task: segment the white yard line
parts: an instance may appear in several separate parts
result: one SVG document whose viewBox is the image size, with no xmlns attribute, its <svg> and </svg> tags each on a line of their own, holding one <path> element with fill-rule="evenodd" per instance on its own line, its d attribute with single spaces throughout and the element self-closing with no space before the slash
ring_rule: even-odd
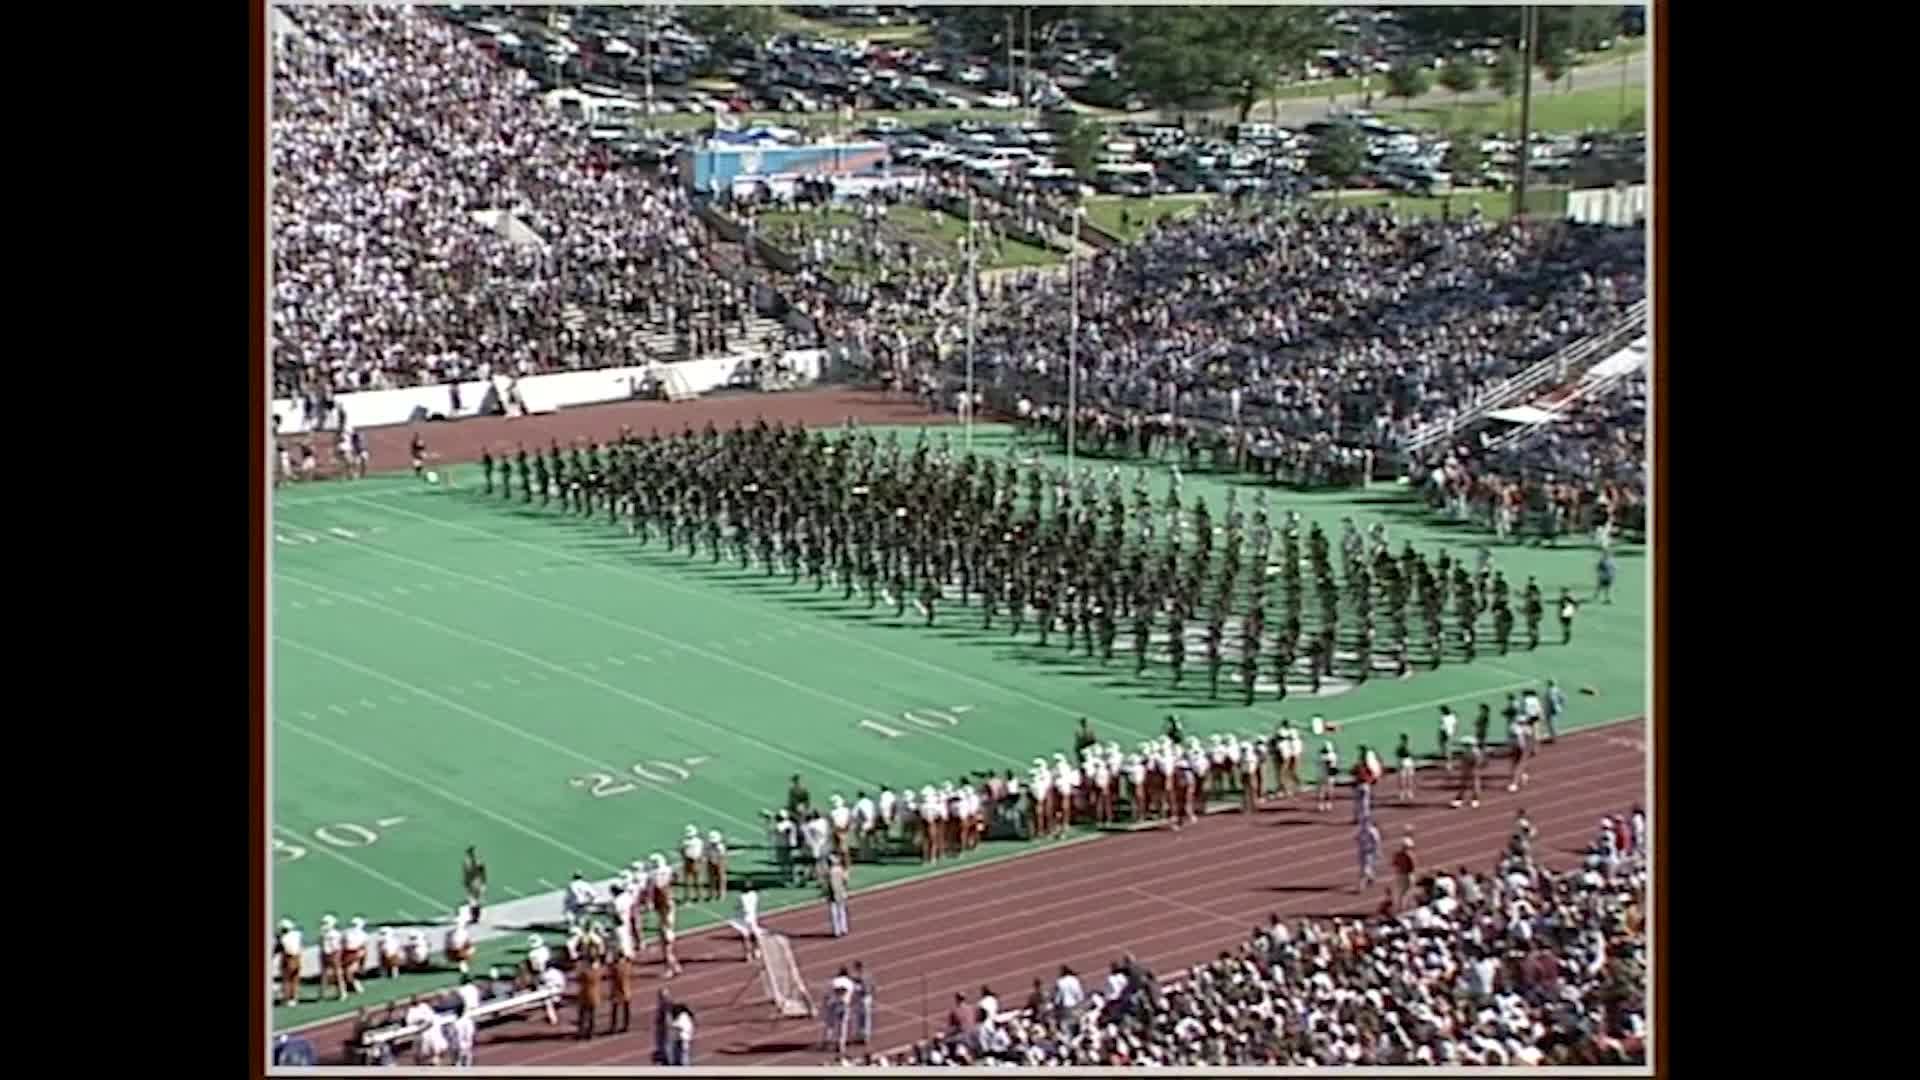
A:
<svg viewBox="0 0 1920 1080">
<path fill-rule="evenodd" d="M 456 529 L 562 558 L 570 563 L 595 568 L 668 590 L 752 612 L 756 618 L 786 623 L 794 633 L 813 633 L 834 638 L 873 652 L 955 680 L 971 683 L 999 694 L 1015 697 L 1064 716 L 1079 718 L 1084 712 L 1027 693 L 849 636 L 829 625 L 825 620 L 816 623 L 785 616 L 774 606 L 737 598 L 720 588 L 705 590 L 687 588 L 656 574 L 641 574 L 608 559 L 581 556 L 562 548 L 522 540 L 506 534 L 458 522 L 446 521 L 397 507 L 368 504 L 375 509 L 412 517 L 449 529 Z M 1107 724 L 1142 739 L 1158 735 L 1109 720 Z M 723 642 L 712 642 L 711 648 L 725 647 Z"/>
<path fill-rule="evenodd" d="M 381 671 L 280 635 L 275 635 L 276 640 L 349 669 L 380 680 L 519 736 L 555 752 L 592 766 L 597 770 L 618 775 L 628 774 L 627 769 L 611 765 L 559 743 Z M 635 776 L 636 781 L 713 817 L 746 826 L 756 835 L 764 829 L 763 824 L 749 821 L 705 804 L 674 791 L 666 785 L 651 784 Z M 358 757 L 365 758 L 356 751 L 348 751 Z M 573 853 L 580 854 L 577 849 L 565 848 Z M 381 768 L 391 770 L 382 763 Z"/>
<path fill-rule="evenodd" d="M 488 588 L 577 617 L 591 620 L 606 626 L 642 636 L 659 643 L 670 643 L 672 639 L 649 629 L 570 604 L 562 603 L 505 585 L 367 544 L 361 545 L 360 550 Z M 757 676 L 852 711 L 885 722 L 895 719 L 891 714 L 735 659 L 722 652 L 695 648 L 690 650 L 713 662 L 733 668 L 749 676 Z M 979 755 L 1019 767 L 1023 762 L 943 732 L 927 731 L 929 735 Z M 836 776 L 855 784 L 866 783 L 862 779 L 787 751 L 779 751 L 821 773 Z M 669 708 L 633 695 L 604 683 L 555 666 L 559 670 L 592 684 L 674 714 Z M 597 671 L 597 666 L 588 663 L 581 665 L 591 671 Z M 764 748 L 772 746 L 741 735 Z M 304 585 L 299 579 L 287 575 L 287 579 Z M 725 648 L 724 643 L 714 643 L 716 648 Z"/>
<path fill-rule="evenodd" d="M 341 592 L 279 572 L 277 579 L 393 615 L 452 636 L 491 648 L 547 668 L 694 726 L 707 728 L 761 749 L 777 757 L 796 762 L 823 775 L 830 775 L 855 784 L 866 784 L 866 780 L 720 724 L 713 722 L 581 673 L 494 639 L 470 633 L 384 604 Z M 601 765 L 602 769 L 619 774 L 627 770 Z M 718 812 L 709 807 L 701 807 L 710 812 Z"/>
<path fill-rule="evenodd" d="M 283 720 L 280 726 L 384 773 L 436 795 L 446 801 L 540 841 L 579 859 L 585 859 L 605 868 L 617 871 L 619 866 L 567 844 L 518 821 L 500 814 L 437 785 L 324 736 Z"/>
</svg>

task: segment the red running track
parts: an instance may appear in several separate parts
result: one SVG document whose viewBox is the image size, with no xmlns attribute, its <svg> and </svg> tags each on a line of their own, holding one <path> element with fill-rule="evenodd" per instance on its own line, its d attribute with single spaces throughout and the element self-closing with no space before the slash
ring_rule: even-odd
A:
<svg viewBox="0 0 1920 1080">
<path fill-rule="evenodd" d="M 770 916 L 767 928 L 788 934 L 814 996 L 839 967 L 862 959 L 879 990 L 872 1051 L 899 1048 L 940 1027 L 956 992 L 971 999 L 987 984 L 1011 1008 L 1024 1001 L 1033 978 L 1049 979 L 1063 963 L 1096 980 L 1126 951 L 1164 978 L 1240 943 L 1272 913 L 1288 918 L 1368 914 L 1378 906 L 1384 885 L 1359 895 L 1351 807 L 1345 791 L 1332 813 L 1315 813 L 1310 795 L 1271 804 L 1251 818 L 1237 812 L 1216 813 L 1178 834 L 1166 828 L 1112 835 L 1001 863 L 855 895 L 850 908 L 851 936 L 837 941 L 827 935 L 823 907 Z M 1394 802 L 1398 779 L 1390 775 L 1375 790 L 1375 814 L 1390 852 L 1411 829 L 1422 868 L 1487 867 L 1505 844 L 1515 812 L 1524 806 L 1541 836 L 1535 851 L 1550 865 L 1566 866 L 1592 838 L 1599 820 L 1646 798 L 1644 722 L 1636 719 L 1565 736 L 1538 757 L 1527 790 L 1508 795 L 1505 763 L 1491 767 L 1480 809 L 1452 810 L 1450 777 L 1436 768 L 1423 768 L 1420 795 L 1412 805 Z M 799 1066 L 828 1064 L 814 1020 L 768 1021 L 763 1007 L 732 1003 L 751 975 L 732 933 L 702 931 L 680 943 L 687 970 L 670 984 L 676 999 L 693 1005 L 698 1020 L 695 1063 L 710 1066 Z M 633 1030 L 580 1043 L 571 1038 L 571 1009 L 556 1028 L 536 1019 L 513 1022 L 482 1033 L 475 1064 L 492 1067 L 646 1066 L 651 1062 L 652 999 L 662 971 L 656 960 L 636 971 Z M 344 1020 L 305 1032 L 325 1062 L 340 1063 L 350 1024 Z"/>
</svg>

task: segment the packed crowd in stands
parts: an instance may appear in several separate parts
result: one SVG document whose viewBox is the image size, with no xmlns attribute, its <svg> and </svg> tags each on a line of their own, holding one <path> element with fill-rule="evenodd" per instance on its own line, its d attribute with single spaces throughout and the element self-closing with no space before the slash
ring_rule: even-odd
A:
<svg viewBox="0 0 1920 1080">
<path fill-rule="evenodd" d="M 712 350 L 745 313 L 745 292 L 696 265 L 703 234 L 684 193 L 670 182 L 615 166 L 561 113 L 541 106 L 531 77 L 488 56 L 465 31 L 417 8 L 305 7 L 282 9 L 293 29 L 276 42 L 272 133 L 275 389 L 278 394 L 305 396 L 629 363 L 644 350 L 639 331 L 651 319 L 664 321 L 696 351 Z M 522 228 L 480 225 L 475 214 L 502 210 Z"/>
<path fill-rule="evenodd" d="M 900 1055 L 875 1055 L 842 1064 L 911 1066 L 1469 1066 L 1628 1065 L 1646 1061 L 1648 948 L 1645 930 L 1649 859 L 1646 817 L 1638 808 L 1602 822 L 1581 865 L 1556 873 L 1535 856 L 1530 826 L 1519 818 L 1511 845 L 1485 873 L 1459 869 L 1427 876 L 1409 902 L 1395 911 L 1391 894 L 1371 919 L 1303 919 L 1288 925 L 1275 916 L 1235 950 L 1164 980 L 1129 956 L 1096 981 L 1063 968 L 1050 987 L 1037 978 L 1022 1010 L 1005 1009 L 986 987 L 977 1003 L 958 1002 L 944 1033 Z"/>
<path fill-rule="evenodd" d="M 705 229 L 677 184 L 614 163 L 566 116 L 539 103 L 536 85 L 456 27 L 419 8 L 289 8 L 290 33 L 276 44 L 273 136 L 275 393 L 320 402 L 338 393 L 632 363 L 665 335 L 685 354 L 721 352 L 744 332 L 751 303 L 747 282 L 712 271 Z M 1386 449 L 1423 424 L 1449 417 L 1481 390 L 1614 321 L 1645 292 L 1644 230 L 1563 225 L 1520 229 L 1479 218 L 1402 220 L 1380 209 L 1246 209 L 1223 202 L 1207 212 L 1151 225 L 1136 244 L 1082 263 L 1077 354 L 1082 404 L 1115 415 L 1132 410 L 1238 422 L 1244 439 L 1299 462 L 1337 462 L 1342 447 Z M 933 173 L 924 188 L 856 202 L 862 226 L 807 226 L 776 238 L 807 254 L 796 274 L 752 267 L 828 340 L 850 346 L 877 375 L 947 401 L 961 374 L 966 296 L 958 253 L 909 248 L 885 221 L 890 203 L 950 214 L 966 203 L 960 178 Z M 1465 496 L 1471 514 L 1519 491 L 1522 501 L 1634 504 L 1643 494 L 1641 430 L 1630 391 L 1585 404 L 1575 420 L 1499 453 L 1458 446 L 1421 469 L 1440 472 L 1447 506 Z M 1065 398 L 1069 304 L 1059 275 L 1029 273 L 984 284 L 972 363 L 990 405 Z M 1058 197 L 1020 191 L 1012 207 L 985 196 L 973 200 L 993 246 L 1022 231 L 1049 232 Z M 850 257 L 866 269 L 850 278 L 827 270 Z M 733 208 L 751 222 L 763 202 Z M 801 203 L 820 202 L 819 186 L 800 192 Z"/>
<path fill-rule="evenodd" d="M 1303 210 L 1244 218 L 1227 208 L 1184 220 L 1163 219 L 1132 247 L 1089 261 L 1080 295 L 1078 359 L 1083 397 L 1111 407 L 1160 411 L 1177 393 L 1182 414 L 1228 419 L 1237 396 L 1242 417 L 1293 436 L 1333 430 L 1344 443 L 1383 447 L 1536 360 L 1609 325 L 1644 293 L 1644 236 L 1635 230 L 1564 226 L 1525 231 L 1479 219 L 1403 221 L 1379 210 L 1352 208 L 1325 215 Z M 975 364 L 1006 385 L 1057 401 L 1065 397 L 1068 313 L 1063 304 L 1013 305 L 991 312 L 980 330 Z"/>
</svg>

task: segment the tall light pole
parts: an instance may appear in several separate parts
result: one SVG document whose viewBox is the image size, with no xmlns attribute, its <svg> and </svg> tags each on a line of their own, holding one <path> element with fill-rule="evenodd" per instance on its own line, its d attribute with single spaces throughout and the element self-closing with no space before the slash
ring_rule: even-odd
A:
<svg viewBox="0 0 1920 1080">
<path fill-rule="evenodd" d="M 645 107 L 649 126 L 653 125 L 654 109 L 653 60 L 654 14 L 652 6 L 644 8 L 645 18 L 643 41 Z"/>
<path fill-rule="evenodd" d="M 968 282 L 968 314 L 966 328 L 965 378 L 964 401 L 966 405 L 964 439 L 966 451 L 971 454 L 974 419 L 974 368 L 977 309 L 977 273 L 978 230 L 975 218 L 974 191 L 970 184 L 968 190 L 967 268 Z"/>
<path fill-rule="evenodd" d="M 1026 115 L 1031 109 L 1032 75 L 1034 56 L 1032 48 L 1031 19 L 1031 8 L 1023 8 L 1024 30 L 1025 76 L 1021 81 L 1019 95 L 1024 118 L 1033 119 Z"/>
<path fill-rule="evenodd" d="M 1075 451 L 1076 411 L 1078 311 L 1077 296 L 1077 273 L 1080 218 L 1085 209 L 1076 205 L 1072 214 L 1071 241 L 1068 266 L 1069 270 L 1070 316 L 1069 322 L 1068 359 L 1066 450 L 1068 474 L 1071 482 Z"/>
<path fill-rule="evenodd" d="M 1517 158 L 1517 173 L 1514 191 L 1513 216 L 1517 221 L 1524 221 L 1530 164 L 1531 110 L 1531 83 L 1538 38 L 1538 8 L 1529 4 L 1523 10 L 1523 36 L 1519 146 Z"/>
</svg>

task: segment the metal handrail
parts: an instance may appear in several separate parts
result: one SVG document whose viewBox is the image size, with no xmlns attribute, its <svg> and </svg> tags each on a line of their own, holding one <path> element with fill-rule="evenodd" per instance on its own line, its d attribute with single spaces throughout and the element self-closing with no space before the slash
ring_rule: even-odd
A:
<svg viewBox="0 0 1920 1080">
<path fill-rule="evenodd" d="M 1645 298 L 1632 305 L 1608 330 L 1581 339 L 1482 392 L 1465 408 L 1443 420 L 1435 421 L 1409 436 L 1404 445 L 1404 452 L 1414 454 L 1437 442 L 1450 439 L 1465 426 L 1473 423 L 1495 410 L 1551 381 L 1563 380 L 1576 365 L 1611 354 L 1623 341 L 1643 332 L 1649 308 Z"/>
</svg>

